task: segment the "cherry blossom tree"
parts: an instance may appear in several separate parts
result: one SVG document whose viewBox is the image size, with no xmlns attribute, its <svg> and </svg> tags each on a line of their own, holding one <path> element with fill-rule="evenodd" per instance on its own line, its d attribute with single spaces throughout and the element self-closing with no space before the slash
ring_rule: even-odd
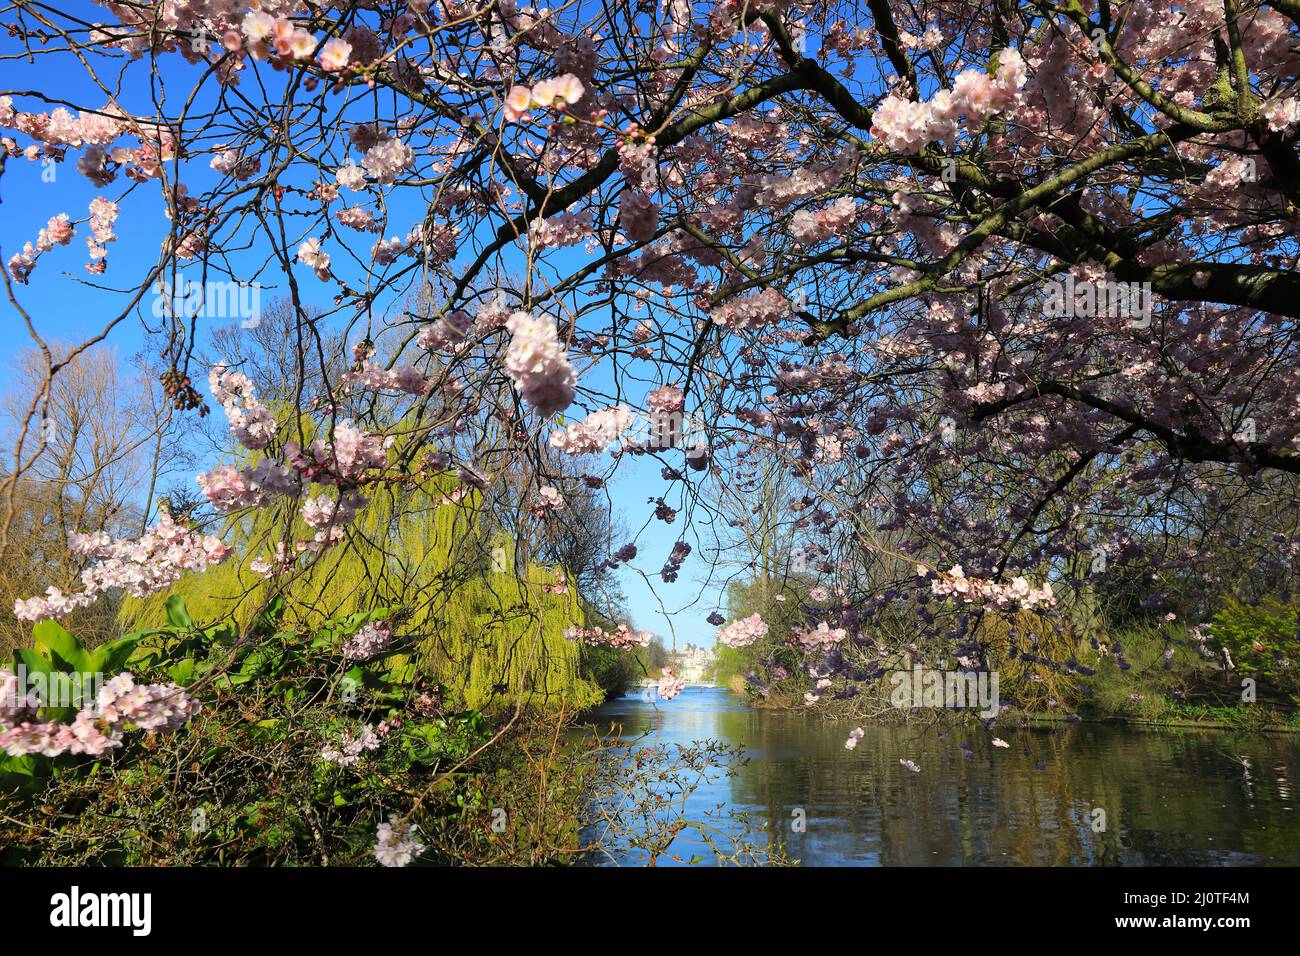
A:
<svg viewBox="0 0 1300 956">
<path fill-rule="evenodd" d="M 574 487 L 601 488 L 628 457 L 660 459 L 665 490 L 641 507 L 646 521 L 688 522 L 773 459 L 801 484 L 799 530 L 815 542 L 813 569 L 836 596 L 812 611 L 805 644 L 820 650 L 863 640 L 873 613 L 917 592 L 970 608 L 950 641 L 962 647 L 982 609 L 1050 608 L 1064 588 L 1163 539 L 1181 541 L 1158 561 L 1194 570 L 1246 529 L 1262 570 L 1293 574 L 1300 540 L 1294 503 L 1300 459 L 1300 275 L 1295 270 L 1300 128 L 1300 5 L 1291 0 L 1150 2 L 680 0 L 522 8 L 514 2 L 162 0 L 62 11 L 18 1 L 8 7 L 1 117 L 7 187 L 15 164 L 48 164 L 89 179 L 98 192 L 86 209 L 53 209 L 7 257 L 6 293 L 35 345 L 45 342 L 40 313 L 24 305 L 29 285 L 53 281 L 74 239 L 86 238 L 85 279 L 116 288 L 87 343 L 114 338 L 185 278 L 282 287 L 292 307 L 297 408 L 273 408 L 237 367 L 196 368 L 201 310 L 165 306 L 146 327 L 176 408 L 198 414 L 217 406 L 248 455 L 198 477 L 212 508 L 226 515 L 291 499 L 316 533 L 257 565 L 272 577 L 332 546 L 373 487 L 450 475 L 498 507 L 545 522 Z M 125 261 L 112 244 L 164 210 L 168 228 L 152 261 Z M 199 538 L 157 561 L 255 560 Z M 1260 494 L 1291 505 L 1259 510 L 1268 528 L 1215 519 Z M 93 580 L 111 586 L 124 572 L 165 585 L 164 569 L 111 566 Z M 333 335 L 352 346 L 352 365 L 331 364 Z M 22 604 L 31 619 L 60 613 L 58 600 Z M 743 644 L 762 624 L 739 622 L 725 633 Z M 689 548 L 663 556 L 674 570 L 690 559 Z M 96 542 L 106 560 L 128 545 Z"/>
</svg>

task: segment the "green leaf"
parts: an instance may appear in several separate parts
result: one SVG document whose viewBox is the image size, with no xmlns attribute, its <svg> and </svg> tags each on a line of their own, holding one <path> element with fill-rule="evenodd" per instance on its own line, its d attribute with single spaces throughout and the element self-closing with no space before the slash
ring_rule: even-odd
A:
<svg viewBox="0 0 1300 956">
<path fill-rule="evenodd" d="M 49 675 L 55 668 L 51 661 L 42 656 L 33 650 L 24 648 L 16 651 L 16 663 L 24 667 L 29 675 L 36 674 Z"/>
<path fill-rule="evenodd" d="M 137 637 L 129 636 L 102 644 L 86 655 L 88 670 L 104 674 L 109 677 L 114 676 L 125 668 L 136 648 L 138 641 Z"/>
<path fill-rule="evenodd" d="M 62 660 L 56 653 L 50 652 L 57 660 L 53 663 L 31 649 L 19 649 L 16 653 L 17 659 L 26 670 L 26 678 L 29 684 L 35 682 L 39 691 L 42 686 L 46 689 L 40 693 L 43 698 L 47 696 L 55 679 L 53 675 L 57 673 L 66 674 L 79 672 L 74 668 L 59 666 Z M 70 706 L 52 707 L 42 698 L 42 715 L 48 720 L 66 720 L 75 714 L 77 708 Z"/>
<path fill-rule="evenodd" d="M 35 775 L 36 761 L 35 755 L 25 755 L 23 756 L 6 756 L 0 760 L 0 774 L 12 774 L 29 777 Z"/>
<path fill-rule="evenodd" d="M 186 686 L 194 680 L 195 662 L 193 658 L 185 658 L 167 668 L 167 673 L 176 684 Z"/>
<path fill-rule="evenodd" d="M 271 599 L 258 617 L 255 626 L 257 630 L 266 632 L 273 631 L 278 625 L 283 616 L 285 605 L 284 595 L 276 595 Z"/>
<path fill-rule="evenodd" d="M 33 628 L 34 646 L 38 651 L 42 651 L 55 666 L 62 664 L 58 669 L 73 671 L 88 671 L 86 652 L 81 647 L 74 637 L 55 621 L 45 620 L 37 623 Z"/>
<path fill-rule="evenodd" d="M 39 758 L 33 754 L 20 757 L 7 756 L 0 759 L 0 794 L 5 794 L 29 798 L 36 794 L 44 784 L 44 779 L 50 771 L 50 762 L 48 758 Z"/>
<path fill-rule="evenodd" d="M 209 643 L 217 643 L 225 645 L 233 645 L 239 637 L 237 625 L 233 622 L 228 621 L 220 624 L 211 626 L 203 632 L 205 641 Z"/>
<path fill-rule="evenodd" d="M 171 595 L 166 602 L 166 615 L 171 626 L 181 629 L 189 630 L 194 627 L 194 622 L 187 608 L 183 598 L 179 595 Z"/>
</svg>

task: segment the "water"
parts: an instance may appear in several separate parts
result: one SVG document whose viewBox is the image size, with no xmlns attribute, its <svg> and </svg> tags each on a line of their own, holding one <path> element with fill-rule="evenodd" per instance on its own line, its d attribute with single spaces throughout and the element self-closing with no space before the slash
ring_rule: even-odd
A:
<svg viewBox="0 0 1300 956">
<path fill-rule="evenodd" d="M 603 731 L 618 723 L 626 741 L 648 732 L 642 743 L 686 744 L 710 738 L 743 747 L 748 760 L 731 779 L 716 773 L 686 800 L 686 816 L 701 817 L 713 806 L 748 812 L 769 826 L 750 839 L 783 841 L 787 855 L 805 865 L 1300 865 L 1300 735 L 1146 729 L 1098 724 L 1062 725 L 1050 729 L 1001 727 L 995 732 L 1012 745 L 1006 750 L 991 746 L 992 735 L 978 730 L 864 725 L 865 735 L 853 752 L 843 748 L 852 724 L 828 723 L 804 714 L 752 709 L 723 688 L 691 688 L 671 702 L 651 701 L 636 693 L 605 704 L 591 721 Z M 670 847 L 673 854 L 717 860 L 688 830 Z M 645 853 L 627 852 L 616 862 L 644 864 Z M 1096 831 L 1097 807 L 1105 812 L 1105 829 Z M 899 762 L 912 759 L 922 770 L 914 774 Z M 962 742 L 973 747 L 973 757 L 963 757 Z M 796 832 L 801 810 L 807 827 Z"/>
</svg>

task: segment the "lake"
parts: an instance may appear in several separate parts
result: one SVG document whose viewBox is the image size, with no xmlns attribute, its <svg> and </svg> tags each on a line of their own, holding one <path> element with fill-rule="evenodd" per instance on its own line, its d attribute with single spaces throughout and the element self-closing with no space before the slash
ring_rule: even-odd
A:
<svg viewBox="0 0 1300 956">
<path fill-rule="evenodd" d="M 619 724 L 623 740 L 682 745 L 711 738 L 743 748 L 748 761 L 731 777 L 712 773 L 686 801 L 686 816 L 701 817 L 711 808 L 748 812 L 769 827 L 750 839 L 783 841 L 788 857 L 813 866 L 979 865 L 1300 865 L 1300 814 L 1296 787 L 1300 782 L 1300 735 L 1187 730 L 1149 730 L 1110 724 L 1069 724 L 1021 729 L 1001 722 L 995 732 L 1011 746 L 995 749 L 992 734 L 973 728 L 863 725 L 865 735 L 853 752 L 843 747 L 852 723 L 826 722 L 807 714 L 755 709 L 724 688 L 691 687 L 668 703 L 638 692 L 606 703 L 590 720 L 602 731 Z M 690 830 L 676 839 L 670 852 L 708 864 L 717 860 Z M 645 853 L 629 850 L 608 863 L 644 864 Z M 913 773 L 899 761 L 912 760 L 921 770 Z"/>
</svg>

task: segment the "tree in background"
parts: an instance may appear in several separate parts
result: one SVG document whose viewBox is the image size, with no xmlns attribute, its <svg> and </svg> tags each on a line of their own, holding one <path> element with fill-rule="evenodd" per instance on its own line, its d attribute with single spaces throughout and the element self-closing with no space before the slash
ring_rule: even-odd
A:
<svg viewBox="0 0 1300 956">
<path fill-rule="evenodd" d="M 7 649 L 27 643 L 28 626 L 17 621 L 12 614 L 13 601 L 51 586 L 73 592 L 88 561 L 69 550 L 73 533 L 102 532 L 118 536 L 138 534 L 151 510 L 158 481 L 188 462 L 176 438 L 184 422 L 170 410 L 143 360 L 124 364 L 112 348 L 100 345 L 77 353 L 68 343 L 53 342 L 47 351 L 29 350 L 17 357 L 0 409 L 4 422 L 4 442 L 12 451 L 0 481 L 0 498 L 8 504 L 6 532 L 0 552 L 0 587 L 6 599 L 0 619 L 0 635 Z M 73 622 L 94 643 L 114 634 L 115 603 L 78 610 Z"/>
</svg>

